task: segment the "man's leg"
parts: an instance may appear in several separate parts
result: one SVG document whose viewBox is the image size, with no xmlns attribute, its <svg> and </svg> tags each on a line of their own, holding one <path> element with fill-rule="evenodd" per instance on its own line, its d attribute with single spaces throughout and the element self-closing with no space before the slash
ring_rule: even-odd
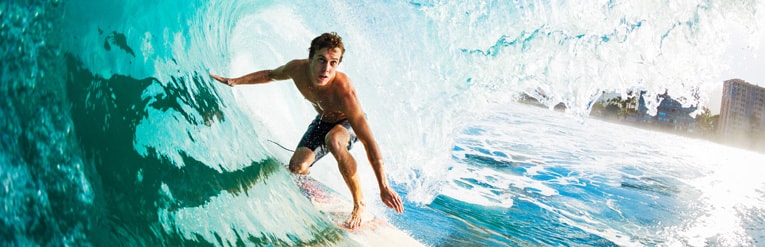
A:
<svg viewBox="0 0 765 247">
<path fill-rule="evenodd" d="M 306 147 L 300 147 L 295 150 L 292 156 L 289 164 L 289 168 L 292 173 L 296 174 L 307 175 L 309 171 L 310 165 L 314 163 L 315 156 L 314 152 L 310 149 Z"/>
<path fill-rule="evenodd" d="M 338 162 L 338 167 L 342 176 L 352 195 L 354 206 L 351 217 L 346 222 L 347 227 L 352 229 L 361 225 L 361 216 L 365 207 L 363 200 L 362 192 L 357 174 L 357 165 L 355 160 L 349 152 L 348 147 L 351 137 L 348 129 L 341 125 L 337 125 L 326 135 L 325 140 L 326 146 Z"/>
</svg>

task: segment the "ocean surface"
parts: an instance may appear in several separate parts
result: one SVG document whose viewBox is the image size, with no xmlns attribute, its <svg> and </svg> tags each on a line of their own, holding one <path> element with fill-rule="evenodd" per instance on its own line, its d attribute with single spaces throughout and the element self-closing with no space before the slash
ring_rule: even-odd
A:
<svg viewBox="0 0 765 247">
<path fill-rule="evenodd" d="M 762 1 L 681 0 L 677 1 L 379 1 L 150 1 L 13 0 L 0 2 L 2 70 L 0 93 L 0 246 L 332 246 L 348 244 L 342 231 L 325 219 L 302 195 L 284 166 L 292 153 L 278 146 L 294 147 L 315 113 L 289 82 L 231 88 L 209 79 L 209 72 L 236 77 L 259 69 L 272 69 L 292 59 L 307 57 L 310 39 L 330 30 L 343 36 L 347 51 L 340 69 L 351 77 L 383 154 L 390 183 L 404 197 L 405 214 L 397 215 L 384 207 L 362 147 L 355 150 L 368 209 L 428 246 L 765 246 L 765 155 L 709 142 L 603 122 L 586 117 L 592 103 L 605 91 L 647 90 L 649 96 L 667 92 L 687 105 L 708 104 L 708 91 L 723 82 L 713 81 L 725 68 L 719 64 L 734 37 L 732 29 L 758 35 L 765 11 Z M 313 167 L 311 175 L 349 197 L 332 158 L 328 156 Z M 523 93 L 539 98 L 549 109 L 512 103 Z M 566 114 L 550 110 L 559 102 L 568 106 Z"/>
</svg>

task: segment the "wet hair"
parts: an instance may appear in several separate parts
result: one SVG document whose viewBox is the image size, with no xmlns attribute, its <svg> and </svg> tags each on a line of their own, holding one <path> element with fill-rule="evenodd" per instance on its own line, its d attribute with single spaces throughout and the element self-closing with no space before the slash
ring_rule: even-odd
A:
<svg viewBox="0 0 765 247">
<path fill-rule="evenodd" d="M 311 45 L 309 49 L 309 59 L 312 59 L 316 52 L 317 51 L 326 48 L 330 49 L 339 48 L 341 51 L 341 56 L 339 62 L 342 62 L 342 59 L 345 53 L 344 43 L 343 45 L 342 39 L 336 32 L 332 32 L 330 33 L 325 33 L 317 37 L 312 40 Z"/>
</svg>

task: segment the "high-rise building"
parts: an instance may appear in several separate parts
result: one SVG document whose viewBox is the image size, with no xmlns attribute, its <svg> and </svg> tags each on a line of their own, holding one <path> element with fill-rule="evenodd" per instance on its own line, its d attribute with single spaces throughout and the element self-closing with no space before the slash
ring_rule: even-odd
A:
<svg viewBox="0 0 765 247">
<path fill-rule="evenodd" d="M 765 144 L 765 88 L 754 85 L 740 79 L 732 79 L 724 82 L 718 131 L 722 140 L 726 142 L 739 144 L 752 147 Z"/>
</svg>

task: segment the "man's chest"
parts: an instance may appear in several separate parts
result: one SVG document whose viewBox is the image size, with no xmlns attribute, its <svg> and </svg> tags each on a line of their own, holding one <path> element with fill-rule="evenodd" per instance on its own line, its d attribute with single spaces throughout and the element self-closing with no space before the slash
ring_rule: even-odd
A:
<svg viewBox="0 0 765 247">
<path fill-rule="evenodd" d="M 316 89 L 304 84 L 295 83 L 303 97 L 318 109 L 322 111 L 340 111 L 342 106 L 336 94 L 330 89 L 320 90 Z"/>
</svg>

